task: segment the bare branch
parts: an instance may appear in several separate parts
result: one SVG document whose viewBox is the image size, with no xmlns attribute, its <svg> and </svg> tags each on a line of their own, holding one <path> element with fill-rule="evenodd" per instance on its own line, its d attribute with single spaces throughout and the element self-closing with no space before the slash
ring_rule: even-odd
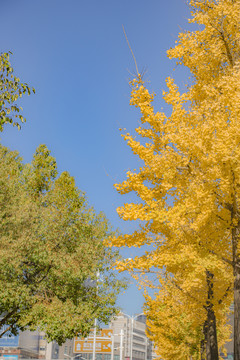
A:
<svg viewBox="0 0 240 360">
<path fill-rule="evenodd" d="M 9 326 L 9 327 L 5 329 L 1 334 L 0 332 L 0 338 L 7 332 L 12 329 L 10 328 L 13 326 Z"/>
<path fill-rule="evenodd" d="M 125 31 L 123 24 L 122 26 L 123 30 L 127 43 L 132 55 L 134 60 L 137 73 L 137 76 L 140 77 L 141 77 L 139 73 L 137 64 L 134 54 L 132 50 Z"/>
</svg>

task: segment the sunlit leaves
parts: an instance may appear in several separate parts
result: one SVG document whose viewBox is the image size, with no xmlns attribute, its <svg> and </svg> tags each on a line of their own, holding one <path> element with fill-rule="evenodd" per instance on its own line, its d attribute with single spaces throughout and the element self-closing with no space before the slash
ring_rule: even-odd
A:
<svg viewBox="0 0 240 360">
<path fill-rule="evenodd" d="M 143 275 L 142 286 L 156 287 L 156 298 L 146 297 L 146 311 L 149 317 L 150 334 L 158 346 L 160 355 L 167 359 L 192 357 L 198 359 L 200 355 L 200 344 L 209 309 L 213 310 L 216 316 L 219 336 L 219 349 L 226 339 L 225 330 L 226 314 L 233 298 L 234 274 L 239 276 L 240 250 L 239 234 L 240 230 L 240 129 L 239 125 L 240 111 L 239 63 L 240 45 L 240 24 L 239 20 L 240 2 L 227 0 L 193 0 L 189 2 L 192 9 L 191 22 L 198 25 L 196 31 L 180 32 L 175 48 L 168 50 L 168 56 L 189 69 L 193 79 L 187 90 L 182 93 L 172 78 L 167 78 L 166 83 L 168 90 L 162 94 L 166 102 L 173 109 L 170 116 L 154 110 L 154 95 L 148 91 L 140 75 L 130 83 L 132 87 L 130 104 L 138 108 L 141 114 L 141 125 L 137 127 L 135 134 L 123 133 L 123 137 L 134 154 L 140 158 L 143 165 L 137 170 L 127 172 L 125 181 L 115 185 L 118 192 L 123 195 L 134 192 L 140 200 L 135 203 L 127 203 L 117 210 L 123 220 L 140 220 L 143 225 L 139 231 L 112 239 L 112 244 L 118 246 L 134 246 L 153 245 L 145 255 L 137 257 L 131 261 L 123 261 L 117 264 L 120 270 L 128 270 L 137 276 Z M 175 339 L 171 330 L 173 323 L 173 332 L 180 326 L 179 336 Z M 207 274 L 211 274 L 211 295 Z M 158 330 L 158 322 L 167 328 Z M 144 275 L 151 273 L 147 282 Z M 240 295 L 234 302 L 239 305 Z M 164 310 L 157 313 L 157 306 Z M 235 323 L 240 323 L 239 317 Z M 192 338 L 189 342 L 189 332 Z M 166 333 L 170 329 L 169 337 Z"/>
<path fill-rule="evenodd" d="M 30 87 L 25 83 L 21 83 L 19 78 L 14 75 L 12 66 L 11 65 L 9 59 L 11 52 L 0 54 L 0 131 L 3 131 L 4 126 L 7 124 L 11 124 L 18 127 L 19 130 L 21 126 L 20 124 L 26 121 L 26 120 L 21 113 L 22 109 L 18 104 L 18 100 L 24 95 L 30 95 L 32 91 L 35 94 L 35 89 Z"/>
<path fill-rule="evenodd" d="M 90 331 L 95 317 L 101 321 L 107 323 L 112 315 L 117 311 L 115 305 L 116 297 L 123 283 L 115 278 L 112 266 L 118 256 L 116 252 L 107 248 L 103 244 L 103 239 L 111 234 L 110 225 L 103 214 L 96 214 L 92 208 L 88 206 L 85 195 L 76 187 L 74 178 L 65 171 L 57 177 L 56 161 L 45 145 L 39 145 L 30 164 L 24 164 L 16 152 L 12 152 L 6 148 L 0 145 L 0 219 L 1 223 L 0 232 L 1 241 L 0 246 L 0 284 L 1 288 L 0 299 L 0 312 L 4 315 L 0 323 L 10 325 L 13 332 L 19 329 L 40 329 L 45 332 L 49 340 L 57 340 L 60 344 L 67 339 L 81 333 L 85 335 Z M 101 278 L 97 284 L 97 275 L 98 271 Z"/>
</svg>

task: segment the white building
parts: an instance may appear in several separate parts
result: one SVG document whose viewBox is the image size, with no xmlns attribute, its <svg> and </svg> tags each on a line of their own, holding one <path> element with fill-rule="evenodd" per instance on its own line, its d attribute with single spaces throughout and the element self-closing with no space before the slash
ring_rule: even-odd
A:
<svg viewBox="0 0 240 360">
<path fill-rule="evenodd" d="M 132 317 L 123 313 L 121 313 L 110 322 L 110 327 L 113 331 L 114 335 L 114 349 L 115 360 L 151 360 L 149 357 L 149 351 L 150 343 L 146 335 L 146 320 L 145 316 L 141 314 Z M 122 329 L 123 331 L 123 359 L 120 359 L 120 335 Z"/>
<path fill-rule="evenodd" d="M 119 315 L 112 319 L 109 325 L 109 329 L 111 330 L 110 334 L 113 334 L 113 339 L 111 335 L 108 342 L 110 346 L 109 352 L 99 350 L 100 343 L 104 343 L 107 339 L 98 335 L 96 336 L 96 349 L 95 360 L 111 360 L 113 355 L 113 360 L 152 360 L 152 344 L 148 339 L 146 335 L 146 321 L 145 316 L 141 314 L 132 317 L 121 312 Z M 88 360 L 92 360 L 93 356 L 93 333 L 86 339 L 76 338 L 74 346 L 74 350 L 75 356 L 79 356 L 81 359 Z M 106 330 L 102 330 L 102 332 L 106 333 Z M 113 348 L 113 353 L 111 352 L 111 348 Z M 90 352 L 88 347 L 91 347 Z M 67 360 L 67 358 L 63 359 Z"/>
</svg>

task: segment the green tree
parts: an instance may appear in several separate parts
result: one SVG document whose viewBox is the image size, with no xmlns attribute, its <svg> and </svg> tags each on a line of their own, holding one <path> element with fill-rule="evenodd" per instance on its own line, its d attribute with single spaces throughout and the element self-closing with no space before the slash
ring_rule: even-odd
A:
<svg viewBox="0 0 240 360">
<path fill-rule="evenodd" d="M 28 84 L 20 82 L 20 79 L 13 74 L 13 69 L 9 60 L 9 56 L 10 52 L 6 53 L 1 53 L 0 56 L 0 131 L 3 131 L 4 125 L 8 123 L 20 128 L 20 124 L 26 121 L 21 112 L 22 108 L 17 104 L 17 100 L 22 97 L 22 95 L 26 94 L 30 95 L 31 91 L 35 93 L 35 89 L 28 86 Z"/>
<path fill-rule="evenodd" d="M 55 340 L 60 344 L 67 339 L 79 334 L 86 335 L 93 325 L 94 317 L 106 323 L 116 311 L 115 302 L 117 294 L 122 286 L 121 282 L 116 279 L 111 267 L 118 254 L 107 249 L 103 244 L 103 239 L 111 233 L 109 224 L 103 214 L 97 215 L 92 208 L 88 206 L 85 195 L 76 187 L 74 179 L 65 171 L 57 178 L 56 162 L 45 145 L 41 145 L 36 151 L 32 163 L 24 165 L 17 152 L 13 152 L 0 145 L 0 219 L 1 223 L 0 232 L 1 241 L 0 248 L 0 285 L 1 289 L 0 298 L 0 311 L 2 315 L 0 326 L 7 325 L 13 334 L 20 330 L 38 328 L 46 332 L 48 340 Z M 101 281 L 96 280 L 99 271 Z"/>
</svg>

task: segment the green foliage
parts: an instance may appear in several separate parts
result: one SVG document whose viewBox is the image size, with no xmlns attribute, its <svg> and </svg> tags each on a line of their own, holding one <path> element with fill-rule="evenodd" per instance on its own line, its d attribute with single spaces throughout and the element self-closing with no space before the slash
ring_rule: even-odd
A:
<svg viewBox="0 0 240 360">
<path fill-rule="evenodd" d="M 8 123 L 12 124 L 20 129 L 20 124 L 26 121 L 21 112 L 22 108 L 17 104 L 17 100 L 25 94 L 30 95 L 33 91 L 35 94 L 35 89 L 30 87 L 25 83 L 21 83 L 19 78 L 13 75 L 13 69 L 10 64 L 9 57 L 10 52 L 0 54 L 0 131 L 4 131 L 3 130 L 4 125 Z"/>
<path fill-rule="evenodd" d="M 4 314 L 0 324 L 9 324 L 13 333 L 27 328 L 31 330 L 38 328 L 45 331 L 49 340 L 56 340 L 59 344 L 79 333 L 86 335 L 92 326 L 95 317 L 106 323 L 116 312 L 115 303 L 116 297 L 123 283 L 116 280 L 114 273 L 111 268 L 119 254 L 103 246 L 103 239 L 111 234 L 109 224 L 103 214 L 98 215 L 87 204 L 85 195 L 76 187 L 74 179 L 65 171 L 57 178 L 56 162 L 45 145 L 41 145 L 36 151 L 31 164 L 24 165 L 17 152 L 13 152 L 0 145 L 0 219 L 1 223 L 0 234 L 1 238 L 0 251 L 0 284 L 1 288 L 0 297 L 0 313 Z M 99 282 L 97 278 L 98 270 L 100 274 Z"/>
</svg>

